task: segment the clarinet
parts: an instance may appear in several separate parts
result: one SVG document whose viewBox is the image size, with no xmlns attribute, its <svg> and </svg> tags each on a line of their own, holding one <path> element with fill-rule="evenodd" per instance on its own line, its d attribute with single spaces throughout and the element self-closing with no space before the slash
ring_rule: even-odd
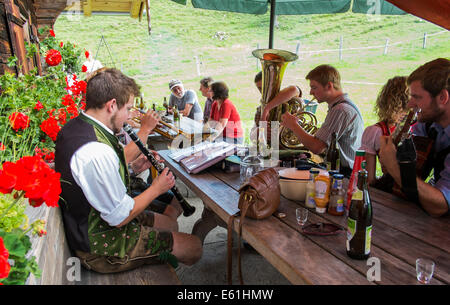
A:
<svg viewBox="0 0 450 305">
<path fill-rule="evenodd" d="M 125 123 L 123 127 L 124 129 L 138 147 L 142 153 L 146 156 L 150 163 L 154 166 L 156 170 L 160 173 L 164 170 L 165 166 L 164 164 L 159 162 L 149 150 L 147 149 L 129 124 Z M 184 212 L 183 215 L 187 217 L 191 215 L 195 212 L 195 207 L 191 206 L 184 198 L 179 191 L 175 185 L 170 189 L 174 194 L 176 198 L 179 202 Z"/>
</svg>

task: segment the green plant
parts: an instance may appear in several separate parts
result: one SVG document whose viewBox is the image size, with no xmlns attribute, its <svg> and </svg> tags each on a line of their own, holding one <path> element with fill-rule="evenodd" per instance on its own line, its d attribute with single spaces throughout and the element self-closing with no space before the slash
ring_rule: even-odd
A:
<svg viewBox="0 0 450 305">
<path fill-rule="evenodd" d="M 41 44 L 41 54 L 49 65 L 45 70 L 45 75 L 39 75 L 34 68 L 29 74 L 16 76 L 8 73 L 0 76 L 0 211 L 0 284 L 24 284 L 31 273 L 37 277 L 41 274 L 35 257 L 29 255 L 32 245 L 28 232 L 40 236 L 47 234 L 44 228 L 45 222 L 38 220 L 29 225 L 25 210 L 27 201 L 32 207 L 38 207 L 44 203 L 52 207 L 57 206 L 60 193 L 60 175 L 50 168 L 43 160 L 50 161 L 55 157 L 52 152 L 57 135 L 62 126 L 70 119 L 78 115 L 79 109 L 83 108 L 86 82 L 77 79 L 77 75 L 72 73 L 81 71 L 80 56 L 82 50 L 69 43 L 57 42 L 52 30 L 49 35 Z M 35 45 L 26 44 L 27 57 L 31 57 L 38 51 Z M 13 57 L 7 61 L 10 66 L 17 64 L 17 58 Z"/>
<path fill-rule="evenodd" d="M 0 88 L 2 89 L 0 97 L 0 162 L 17 160 L 23 156 L 35 154 L 36 150 L 48 152 L 53 151 L 56 130 L 49 129 L 50 125 L 45 123 L 53 122 L 53 129 L 57 129 L 66 123 L 69 118 L 75 116 L 82 105 L 83 98 L 82 94 L 85 89 L 85 83 L 76 79 L 76 76 L 69 75 L 65 72 L 75 68 L 69 68 L 65 64 L 74 65 L 73 55 L 67 55 L 68 60 L 62 48 L 62 62 L 56 66 L 47 66 L 46 73 L 43 77 L 37 73 L 37 69 L 33 69 L 29 74 L 16 76 L 9 73 L 0 76 Z M 29 122 L 20 128 L 14 128 L 18 113 Z M 36 49 L 27 44 L 28 56 L 32 57 Z M 50 47 L 53 43 L 48 43 L 47 40 L 55 40 L 54 36 L 44 40 L 43 44 Z M 12 57 L 9 61 L 11 66 L 18 61 Z M 45 56 L 45 48 L 41 48 L 41 56 Z M 68 88 L 73 92 L 68 95 Z M 81 66 L 74 70 L 82 70 Z M 80 48 L 77 52 L 81 52 Z"/>
</svg>

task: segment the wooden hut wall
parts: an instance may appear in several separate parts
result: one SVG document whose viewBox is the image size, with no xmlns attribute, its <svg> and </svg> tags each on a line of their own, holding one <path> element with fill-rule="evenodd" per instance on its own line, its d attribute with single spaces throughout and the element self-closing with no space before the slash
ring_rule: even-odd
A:
<svg viewBox="0 0 450 305">
<path fill-rule="evenodd" d="M 0 74 L 3 74 L 7 71 L 13 73 L 27 73 L 36 66 L 40 70 L 41 67 L 39 54 L 35 54 L 34 58 L 27 58 L 26 53 L 26 43 L 35 44 L 39 51 L 39 44 L 37 28 L 37 21 L 32 0 L 0 0 L 0 28 L 1 32 L 0 37 Z M 15 67 L 7 67 L 8 59 L 12 56 L 16 56 L 18 60 Z"/>
</svg>

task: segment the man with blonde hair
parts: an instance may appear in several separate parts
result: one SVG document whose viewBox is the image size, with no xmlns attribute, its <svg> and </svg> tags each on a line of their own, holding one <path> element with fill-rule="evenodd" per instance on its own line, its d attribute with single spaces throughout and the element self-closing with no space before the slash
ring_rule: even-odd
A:
<svg viewBox="0 0 450 305">
<path fill-rule="evenodd" d="M 362 134 L 364 129 L 363 119 L 357 106 L 349 99 L 347 94 L 343 92 L 340 81 L 340 74 L 335 68 L 329 65 L 320 65 L 308 73 L 306 79 L 310 81 L 310 94 L 314 96 L 319 103 L 326 102 L 328 105 L 328 112 L 323 124 L 314 135 L 309 134 L 298 124 L 298 120 L 295 116 L 285 112 L 282 117 L 282 125 L 292 130 L 305 147 L 315 154 L 323 153 L 327 149 L 330 144 L 333 132 L 336 132 L 338 145 L 339 143 L 341 165 L 340 172 L 349 178 L 353 167 L 356 149 L 360 146 Z"/>
</svg>

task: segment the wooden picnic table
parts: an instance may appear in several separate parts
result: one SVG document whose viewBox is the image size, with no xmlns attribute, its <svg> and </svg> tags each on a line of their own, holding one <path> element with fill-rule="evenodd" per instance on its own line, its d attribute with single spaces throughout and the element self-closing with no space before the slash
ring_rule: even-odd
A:
<svg viewBox="0 0 450 305">
<path fill-rule="evenodd" d="M 315 209 L 310 209 L 308 223 L 333 223 L 342 227 L 341 234 L 330 236 L 320 236 L 304 235 L 295 218 L 295 209 L 300 206 L 304 207 L 304 202 L 295 202 L 281 196 L 280 205 L 277 212 L 272 216 L 263 220 L 254 220 L 246 218 L 243 225 L 242 236 L 249 243 L 293 284 L 417 284 L 415 262 L 418 257 L 432 258 L 436 265 L 431 285 L 450 284 L 450 216 L 432 218 L 416 205 L 393 195 L 371 188 L 370 194 L 373 206 L 373 223 L 371 253 L 370 257 L 379 258 L 381 281 L 368 282 L 367 273 L 373 265 L 364 260 L 354 260 L 346 255 L 346 217 L 315 213 Z M 239 173 L 225 173 L 221 169 L 212 167 L 198 174 L 191 175 L 169 157 L 170 151 L 166 150 L 159 153 L 173 173 L 201 198 L 205 206 L 202 218 L 194 225 L 193 233 L 203 239 L 209 231 L 218 225 L 225 225 L 232 214 L 236 213 L 238 202 Z M 234 228 L 237 233 L 240 218 L 235 216 Z M 282 218 L 277 216 L 280 211 L 287 216 Z"/>
</svg>

